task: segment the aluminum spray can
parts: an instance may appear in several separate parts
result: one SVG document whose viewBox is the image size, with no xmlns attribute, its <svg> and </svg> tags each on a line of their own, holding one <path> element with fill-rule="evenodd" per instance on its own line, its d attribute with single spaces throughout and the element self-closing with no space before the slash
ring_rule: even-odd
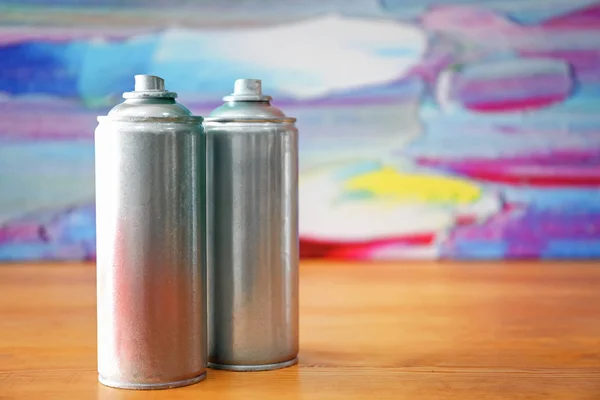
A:
<svg viewBox="0 0 600 400">
<path fill-rule="evenodd" d="M 224 98 L 225 103 L 213 111 L 204 123 L 207 136 L 207 210 L 209 367 L 237 371 L 253 371 L 279 369 L 297 363 L 298 345 L 298 156 L 298 132 L 295 126 L 295 119 L 288 117 L 280 110 L 271 105 L 271 97 L 262 94 L 261 81 L 254 79 L 236 80 L 233 94 Z"/>
<path fill-rule="evenodd" d="M 115 107 L 104 117 L 98 117 L 99 123 L 95 133 L 97 235 L 97 281 L 98 363 L 99 381 L 106 386 L 130 389 L 155 389 L 177 387 L 200 382 L 206 375 L 206 273 L 204 239 L 202 229 L 204 225 L 205 142 L 201 117 L 192 116 L 190 111 L 175 101 L 176 93 L 165 91 L 162 78 L 148 75 L 136 75 L 134 92 L 123 93 L 125 101 Z"/>
</svg>

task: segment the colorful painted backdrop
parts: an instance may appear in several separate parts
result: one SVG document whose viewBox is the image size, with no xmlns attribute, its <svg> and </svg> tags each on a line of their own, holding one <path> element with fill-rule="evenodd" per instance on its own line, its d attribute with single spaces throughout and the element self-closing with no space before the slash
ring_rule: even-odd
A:
<svg viewBox="0 0 600 400">
<path fill-rule="evenodd" d="M 240 77 L 263 78 L 265 91 L 275 97 L 275 104 L 299 119 L 301 156 L 301 252 L 304 257 L 385 258 L 577 258 L 600 257 L 600 2 L 576 0 L 449 0 L 255 1 L 113 0 L 0 0 L 0 260 L 63 259 L 90 259 L 95 257 L 93 139 L 97 115 L 105 114 L 133 84 L 133 74 L 148 73 L 165 77 L 169 89 L 180 93 L 180 101 L 202 116 L 218 105 L 222 96 L 231 92 L 233 80 Z"/>
</svg>

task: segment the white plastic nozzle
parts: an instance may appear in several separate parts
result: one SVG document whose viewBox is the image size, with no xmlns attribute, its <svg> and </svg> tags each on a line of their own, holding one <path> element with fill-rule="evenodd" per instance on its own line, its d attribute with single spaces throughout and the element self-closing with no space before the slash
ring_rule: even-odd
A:
<svg viewBox="0 0 600 400">
<path fill-rule="evenodd" d="M 234 84 L 234 90 L 233 95 L 243 95 L 241 96 L 249 95 L 253 95 L 262 96 L 262 84 L 261 80 L 257 79 L 237 79 Z"/>
<path fill-rule="evenodd" d="M 134 91 L 164 91 L 165 87 L 164 80 L 159 77 L 151 75 L 134 75 L 135 82 Z"/>
</svg>

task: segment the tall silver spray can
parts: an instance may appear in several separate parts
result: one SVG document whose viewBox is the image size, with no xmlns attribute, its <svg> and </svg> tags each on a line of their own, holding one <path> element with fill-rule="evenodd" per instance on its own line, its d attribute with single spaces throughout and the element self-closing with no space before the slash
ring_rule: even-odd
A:
<svg viewBox="0 0 600 400">
<path fill-rule="evenodd" d="M 98 360 L 99 381 L 108 386 L 131 389 L 155 389 L 182 386 L 201 381 L 206 375 L 206 279 L 204 239 L 202 232 L 204 199 L 205 138 L 201 117 L 194 117 L 189 110 L 175 101 L 176 93 L 165 91 L 163 79 L 148 75 L 137 75 L 135 79 L 135 91 L 123 94 L 125 101 L 112 109 L 107 116 L 100 118 L 95 134 L 96 166 Z"/>
<path fill-rule="evenodd" d="M 271 98 L 262 94 L 260 80 L 241 79 L 236 81 L 233 94 L 224 98 L 225 103 L 213 111 L 204 123 L 207 136 L 207 203 L 209 342 L 209 368 L 243 371 L 269 370 L 286 367 L 296 363 L 298 351 L 298 134 L 294 120 L 270 104 Z"/>
</svg>

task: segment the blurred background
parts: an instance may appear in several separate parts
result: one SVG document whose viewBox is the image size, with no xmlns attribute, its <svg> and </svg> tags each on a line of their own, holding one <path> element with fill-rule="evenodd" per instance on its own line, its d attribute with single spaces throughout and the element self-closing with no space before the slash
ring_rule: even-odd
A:
<svg viewBox="0 0 600 400">
<path fill-rule="evenodd" d="M 90 260 L 95 258 L 93 133 L 97 115 L 106 114 L 133 85 L 133 75 L 145 73 L 163 76 L 169 90 L 178 92 L 181 104 L 204 116 L 232 91 L 233 80 L 244 77 L 262 79 L 264 92 L 274 97 L 274 104 L 298 119 L 300 134 L 300 232 L 302 257 L 362 259 L 600 258 L 600 2 L 580 0 L 398 0 L 299 1 L 85 0 L 4 0 L 0 2 L 0 261 L 31 260 Z"/>
</svg>

